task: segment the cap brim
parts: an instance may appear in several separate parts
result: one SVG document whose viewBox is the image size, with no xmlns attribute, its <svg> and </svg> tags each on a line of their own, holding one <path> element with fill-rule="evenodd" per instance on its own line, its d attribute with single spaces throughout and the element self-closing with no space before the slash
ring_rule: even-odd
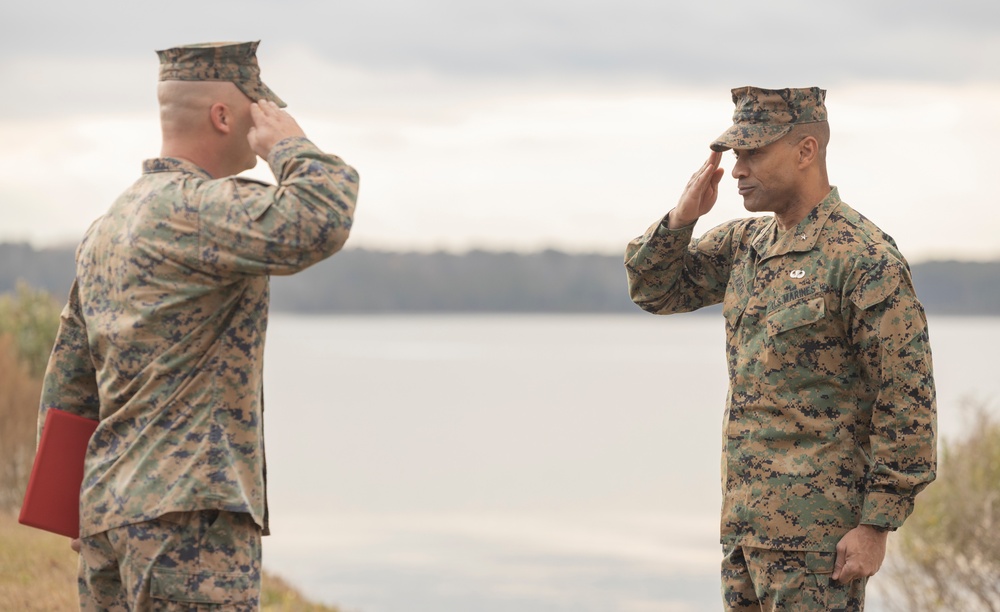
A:
<svg viewBox="0 0 1000 612">
<path fill-rule="evenodd" d="M 264 99 L 266 99 L 275 102 L 279 108 L 283 108 L 288 105 L 279 97 L 265 84 L 261 81 L 261 88 L 265 94 Z"/>
<path fill-rule="evenodd" d="M 732 126 L 718 138 L 710 144 L 710 148 L 714 151 L 720 152 L 732 149 L 749 150 L 761 148 L 778 140 L 790 132 L 793 126 L 789 124 L 776 125 L 760 124 L 747 124 L 741 125 L 737 124 Z"/>
<path fill-rule="evenodd" d="M 262 99 L 274 102 L 279 107 L 283 108 L 288 105 L 279 97 L 265 84 L 261 80 L 254 83 L 242 83 L 238 82 L 234 83 L 253 101 L 256 102 Z"/>
</svg>

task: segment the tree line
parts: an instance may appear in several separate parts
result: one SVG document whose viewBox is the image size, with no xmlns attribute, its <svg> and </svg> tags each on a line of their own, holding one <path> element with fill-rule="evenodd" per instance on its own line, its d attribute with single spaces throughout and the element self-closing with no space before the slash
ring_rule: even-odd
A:
<svg viewBox="0 0 1000 612">
<path fill-rule="evenodd" d="M 309 313 L 469 312 L 547 312 L 594 313 L 639 312 L 629 299 L 621 255 L 573 254 L 550 250 L 528 253 L 499 252 L 475 250 L 463 254 L 377 251 L 364 249 L 348 249 L 297 275 L 272 278 L 272 310 Z M 917 292 L 929 314 L 1000 316 L 1000 262 L 931 261 L 911 266 Z M 73 247 L 37 249 L 26 243 L 0 243 L 0 294 L 13 292 L 19 280 L 49 292 L 61 300 L 66 296 L 74 276 Z"/>
</svg>

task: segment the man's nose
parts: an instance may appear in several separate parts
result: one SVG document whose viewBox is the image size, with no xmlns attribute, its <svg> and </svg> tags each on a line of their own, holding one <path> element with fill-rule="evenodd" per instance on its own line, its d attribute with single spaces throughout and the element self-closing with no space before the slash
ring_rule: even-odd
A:
<svg viewBox="0 0 1000 612">
<path fill-rule="evenodd" d="M 737 158 L 737 160 L 733 167 L 732 172 L 732 176 L 737 179 L 744 178 L 749 175 L 747 165 L 745 161 L 741 158 Z"/>
</svg>

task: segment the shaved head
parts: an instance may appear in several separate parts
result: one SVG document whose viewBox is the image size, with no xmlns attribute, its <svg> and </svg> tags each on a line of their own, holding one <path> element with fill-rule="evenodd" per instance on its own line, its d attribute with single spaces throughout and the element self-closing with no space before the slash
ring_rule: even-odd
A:
<svg viewBox="0 0 1000 612">
<path fill-rule="evenodd" d="M 211 128 L 210 109 L 214 103 L 221 103 L 233 108 L 238 108 L 242 105 L 248 105 L 250 101 L 235 84 L 227 81 L 160 81 L 157 92 L 164 135 L 179 136 L 186 133 L 201 132 Z"/>
<path fill-rule="evenodd" d="M 192 81 L 169 80 L 159 82 L 157 92 L 160 109 L 161 126 L 163 138 L 163 155 L 183 158 L 194 162 L 216 177 L 236 174 L 255 165 L 257 157 L 248 143 L 247 134 L 253 125 L 250 110 L 253 103 L 234 83 L 227 81 Z"/>
</svg>

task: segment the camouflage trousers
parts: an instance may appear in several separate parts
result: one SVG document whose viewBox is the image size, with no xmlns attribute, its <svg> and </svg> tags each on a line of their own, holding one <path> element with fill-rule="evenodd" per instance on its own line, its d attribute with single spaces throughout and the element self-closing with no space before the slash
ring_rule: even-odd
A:
<svg viewBox="0 0 1000 612">
<path fill-rule="evenodd" d="M 116 528 L 82 539 L 79 566 L 78 582 L 81 610 L 89 612 L 147 611 L 258 611 L 260 594 L 261 530 L 248 514 L 207 510 L 203 511 L 169 513 L 155 520 Z"/>
<path fill-rule="evenodd" d="M 782 611 L 827 611 L 860 612 L 864 607 L 865 588 L 867 579 L 855 580 L 846 585 L 831 579 L 836 557 L 836 553 L 771 550 L 727 545 L 724 549 L 724 559 L 722 565 L 722 591 L 725 611 L 777 612 Z"/>
</svg>

